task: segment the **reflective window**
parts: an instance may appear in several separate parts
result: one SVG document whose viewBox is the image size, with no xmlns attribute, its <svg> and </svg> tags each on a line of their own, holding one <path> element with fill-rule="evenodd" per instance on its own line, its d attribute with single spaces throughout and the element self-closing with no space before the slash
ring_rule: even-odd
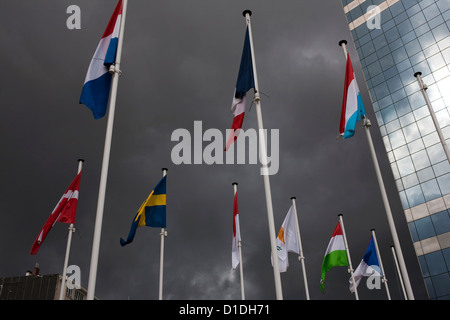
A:
<svg viewBox="0 0 450 320">
<path fill-rule="evenodd" d="M 425 201 L 429 201 L 437 198 L 442 196 L 437 182 L 434 178 L 422 184 L 421 185 L 425 199 Z"/>
<path fill-rule="evenodd" d="M 412 207 L 416 206 L 425 202 L 425 201 L 420 185 L 416 185 L 418 186 L 415 186 L 405 190 L 406 196 L 410 207 Z"/>
<path fill-rule="evenodd" d="M 423 151 L 420 151 L 411 155 L 412 160 L 416 170 L 420 170 L 430 166 L 431 164 L 428 158 L 427 153 L 425 150 L 421 150 Z"/>
<path fill-rule="evenodd" d="M 439 186 L 440 189 L 443 194 L 449 194 L 450 192 L 450 174 L 448 173 L 446 174 L 437 178 L 437 179 Z"/>
<path fill-rule="evenodd" d="M 408 143 L 420 138 L 420 134 L 419 129 L 416 123 L 415 122 L 407 126 L 405 126 L 403 130 L 405 138 Z"/>
<path fill-rule="evenodd" d="M 430 275 L 432 276 L 447 272 L 447 268 L 442 254 L 441 251 L 436 251 L 438 252 L 433 252 L 425 255 L 425 259 L 427 263 Z"/>
<path fill-rule="evenodd" d="M 389 138 L 392 148 L 394 148 L 394 149 L 403 145 L 406 143 L 402 130 L 398 130 L 394 132 L 390 134 L 389 133 Z"/>
<path fill-rule="evenodd" d="M 430 217 L 426 217 L 421 219 L 415 220 L 415 224 L 419 240 L 423 240 L 432 237 L 436 235 L 432 222 Z"/>
<path fill-rule="evenodd" d="M 443 273 L 445 274 L 442 274 L 431 277 L 435 292 L 437 297 L 441 297 L 448 296 L 445 298 L 449 299 L 448 295 L 450 295 L 450 275 L 447 273 Z"/>
<path fill-rule="evenodd" d="M 447 210 L 431 215 L 431 217 L 434 227 L 437 235 L 448 232 L 450 229 L 450 216 Z"/>
</svg>

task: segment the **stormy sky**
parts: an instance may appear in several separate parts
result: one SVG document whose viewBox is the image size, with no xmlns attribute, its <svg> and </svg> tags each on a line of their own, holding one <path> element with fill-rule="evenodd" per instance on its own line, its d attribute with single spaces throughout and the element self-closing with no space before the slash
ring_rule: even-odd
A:
<svg viewBox="0 0 450 320">
<path fill-rule="evenodd" d="M 132 220 L 140 206 L 161 178 L 163 166 L 167 168 L 167 235 L 165 242 L 163 299 L 193 300 L 240 299 L 239 270 L 231 271 L 233 182 L 238 182 L 239 206 L 246 299 L 275 300 L 274 276 L 270 261 L 270 244 L 264 187 L 258 164 L 210 164 L 174 164 L 171 154 L 178 142 L 170 138 L 176 129 L 185 129 L 194 135 L 194 121 L 200 121 L 203 130 L 218 129 L 224 135 L 233 120 L 230 108 L 241 56 L 246 26 L 242 11 L 250 8 L 264 128 L 279 129 L 279 171 L 270 177 L 275 225 L 277 233 L 291 204 L 291 196 L 296 199 L 310 294 L 313 300 L 355 299 L 348 289 L 349 275 L 345 267 L 337 267 L 328 272 L 325 293 L 320 292 L 319 284 L 322 259 L 339 215 L 343 215 L 353 266 L 358 265 L 368 245 L 371 230 L 375 228 L 392 298 L 403 299 L 390 249 L 392 240 L 365 134 L 359 125 L 353 139 L 337 140 L 343 90 L 345 58 L 337 42 L 346 39 L 368 115 L 374 125 L 371 131 L 412 286 L 416 299 L 426 299 L 426 293 L 396 188 L 340 1 L 328 0 L 305 1 L 129 0 L 122 57 L 122 75 L 119 82 L 106 193 L 95 296 L 101 299 L 156 300 L 158 296 L 160 237 L 158 228 L 140 227 L 132 244 L 121 248 L 119 239 L 128 235 Z M 89 62 L 116 4 L 117 0 L 39 0 L 0 1 L 2 76 L 0 80 L 0 146 L 2 153 L 0 160 L 0 277 L 23 275 L 39 262 L 41 274 L 62 273 L 68 233 L 66 224 L 56 223 L 35 257 L 30 255 L 31 245 L 59 199 L 75 176 L 79 157 L 84 159 L 78 207 L 69 263 L 81 267 L 81 286 L 87 289 L 107 117 L 95 121 L 90 110 L 78 102 Z M 284 300 L 306 299 L 301 266 L 295 254 L 289 253 L 290 267 L 281 277 Z M 68 5 L 77 5 L 81 10 L 81 29 L 67 29 Z M 364 279 L 359 287 L 360 299 L 386 299 L 386 290 L 367 290 Z M 249 108 L 254 93 L 250 92 L 243 129 L 257 128 L 255 107 Z M 210 141 L 198 141 L 204 150 Z"/>
</svg>

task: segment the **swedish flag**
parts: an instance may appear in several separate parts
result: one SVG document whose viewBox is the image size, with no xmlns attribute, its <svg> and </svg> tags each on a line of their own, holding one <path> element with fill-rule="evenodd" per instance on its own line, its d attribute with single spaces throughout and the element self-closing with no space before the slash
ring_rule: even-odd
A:
<svg viewBox="0 0 450 320">
<path fill-rule="evenodd" d="M 166 177 L 165 175 L 150 194 L 146 200 L 141 206 L 132 223 L 130 231 L 127 240 L 120 239 L 120 244 L 124 246 L 132 242 L 134 238 L 136 231 L 137 227 L 144 226 L 166 228 Z"/>
</svg>

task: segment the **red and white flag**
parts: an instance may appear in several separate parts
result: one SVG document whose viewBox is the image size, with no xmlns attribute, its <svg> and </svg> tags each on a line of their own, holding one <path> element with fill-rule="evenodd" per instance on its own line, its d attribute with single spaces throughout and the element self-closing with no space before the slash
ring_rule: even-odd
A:
<svg viewBox="0 0 450 320">
<path fill-rule="evenodd" d="M 232 268 L 235 269 L 239 263 L 240 262 L 240 258 L 238 245 L 241 240 L 240 234 L 239 219 L 238 208 L 237 193 L 236 191 L 234 199 L 233 212 L 233 231 L 232 252 Z"/>
<path fill-rule="evenodd" d="M 36 254 L 51 228 L 52 228 L 57 221 L 64 223 L 68 223 L 72 224 L 75 222 L 76 210 L 78 201 L 80 181 L 81 175 L 81 171 L 80 171 L 61 198 L 54 209 L 41 230 L 33 244 L 30 254 L 32 255 Z"/>
</svg>

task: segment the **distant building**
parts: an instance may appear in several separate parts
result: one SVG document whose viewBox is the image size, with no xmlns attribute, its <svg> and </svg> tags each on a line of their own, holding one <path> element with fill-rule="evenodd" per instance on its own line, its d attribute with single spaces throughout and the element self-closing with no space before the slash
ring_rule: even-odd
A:
<svg viewBox="0 0 450 320">
<path fill-rule="evenodd" d="M 450 140 L 450 0 L 341 0 L 347 21 L 362 69 L 381 135 L 383 139 L 410 232 L 411 237 L 430 299 L 450 299 L 450 167 L 418 83 L 414 73 L 421 72 L 424 83 L 428 86 L 427 92 L 447 144 Z"/>
<path fill-rule="evenodd" d="M 25 276 L 15 276 L 0 278 L 0 300 L 59 300 L 62 276 L 58 274 L 43 275 L 39 275 L 39 268 L 35 267 L 33 272 L 28 271 Z M 66 288 L 65 300 L 86 300 L 87 292 L 85 288 L 75 289 L 70 289 Z"/>
</svg>

